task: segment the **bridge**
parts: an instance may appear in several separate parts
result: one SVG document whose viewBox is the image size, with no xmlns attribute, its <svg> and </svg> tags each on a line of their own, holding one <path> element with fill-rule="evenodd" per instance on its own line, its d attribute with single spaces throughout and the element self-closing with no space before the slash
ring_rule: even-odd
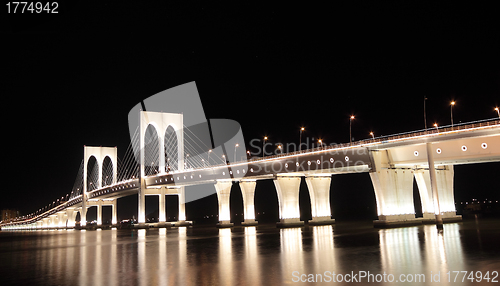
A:
<svg viewBox="0 0 500 286">
<path fill-rule="evenodd" d="M 305 177 L 311 201 L 312 219 L 309 224 L 331 224 L 335 222 L 331 215 L 330 198 L 331 177 L 336 174 L 368 172 L 374 187 L 378 218 L 373 225 L 381 226 L 428 223 L 442 224 L 443 222 L 461 220 L 456 214 L 454 198 L 454 165 L 500 161 L 500 119 L 489 120 L 375 138 L 353 142 L 248 159 L 246 155 L 239 125 L 235 128 L 234 137 L 218 141 L 214 138 L 212 145 L 199 137 L 200 133 L 183 125 L 183 114 L 146 111 L 139 111 L 139 127 L 131 135 L 131 143 L 123 160 L 118 160 L 116 147 L 104 147 L 84 146 L 84 157 L 73 188 L 67 196 L 27 216 L 0 225 L 2 229 L 36 229 L 75 228 L 77 213 L 81 213 L 80 228 L 87 225 L 86 213 L 89 208 L 97 206 L 97 226 L 102 225 L 102 206 L 112 206 L 112 224 L 117 225 L 117 199 L 132 195 L 138 195 L 138 226 L 146 226 L 145 205 L 145 196 L 159 196 L 159 224 L 165 226 L 171 225 L 166 220 L 165 195 L 174 194 L 179 196 L 179 211 L 177 225 L 186 224 L 185 206 L 186 186 L 212 184 L 214 188 L 198 196 L 202 197 L 213 193 L 217 193 L 219 227 L 230 227 L 229 197 L 233 183 L 238 182 L 242 192 L 244 211 L 244 225 L 255 225 L 255 181 L 273 179 L 277 194 L 279 207 L 279 226 L 300 226 L 299 193 L 301 178 Z M 413 199 L 413 184 L 414 178 L 417 183 L 422 206 L 423 218 L 416 218 Z M 217 133 L 217 123 L 212 121 L 212 132 Z"/>
</svg>

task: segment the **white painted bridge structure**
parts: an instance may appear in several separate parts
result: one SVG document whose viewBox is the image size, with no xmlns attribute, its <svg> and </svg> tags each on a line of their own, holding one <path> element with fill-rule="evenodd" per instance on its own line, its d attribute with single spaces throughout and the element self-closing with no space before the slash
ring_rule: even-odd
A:
<svg viewBox="0 0 500 286">
<path fill-rule="evenodd" d="M 178 225 L 186 222 L 185 207 L 186 186 L 212 184 L 217 195 L 219 227 L 231 226 L 229 202 L 231 188 L 234 183 L 239 183 L 242 192 L 244 211 L 244 225 L 256 224 L 254 201 L 256 181 L 273 179 L 279 205 L 279 226 L 292 226 L 301 225 L 299 207 L 299 191 L 301 178 L 305 177 L 311 201 L 312 219 L 309 224 L 329 224 L 334 222 L 331 216 L 330 200 L 331 178 L 335 174 L 367 172 L 372 180 L 376 200 L 378 220 L 374 221 L 375 225 L 393 225 L 415 223 L 439 223 L 461 219 L 456 213 L 454 198 L 454 165 L 500 161 L 500 120 L 489 120 L 443 128 L 394 135 L 332 146 L 328 146 L 260 158 L 246 159 L 245 148 L 230 140 L 213 148 L 196 143 L 196 136 L 183 126 L 183 114 L 140 111 L 140 126 L 134 135 L 124 160 L 118 161 L 116 147 L 84 147 L 84 159 L 75 185 L 67 199 L 16 221 L 2 223 L 2 229 L 29 229 L 74 228 L 77 212 L 81 217 L 80 226 L 85 227 L 87 223 L 86 215 L 88 208 L 97 207 L 97 225 L 102 225 L 102 206 L 112 206 L 112 225 L 117 224 L 117 198 L 133 195 L 138 195 L 138 223 L 143 226 L 146 222 L 145 207 L 145 196 L 159 196 L 159 223 L 166 224 L 165 195 L 174 194 L 179 196 Z M 416 218 L 413 199 L 413 179 L 417 182 L 422 206 L 423 218 Z M 88 165 L 91 160 L 96 161 L 91 171 Z M 213 194 L 213 188 L 206 193 Z"/>
</svg>

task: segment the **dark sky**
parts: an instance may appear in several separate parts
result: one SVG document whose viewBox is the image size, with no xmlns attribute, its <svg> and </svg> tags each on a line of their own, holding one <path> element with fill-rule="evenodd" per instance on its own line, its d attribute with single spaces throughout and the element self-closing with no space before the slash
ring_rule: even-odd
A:
<svg viewBox="0 0 500 286">
<path fill-rule="evenodd" d="M 353 134 L 354 139 L 368 138 L 371 130 L 378 136 L 423 128 L 423 97 L 427 96 L 427 123 L 450 124 L 450 101 L 455 99 L 454 120 L 464 122 L 495 117 L 494 107 L 500 105 L 500 27 L 496 8 L 483 5 L 457 5 L 452 2 L 427 3 L 379 2 L 359 2 L 355 4 L 323 6 L 256 5 L 249 3 L 240 6 L 224 4 L 180 5 L 154 4 L 137 2 L 114 4 L 102 1 L 98 4 L 61 4 L 58 15 L 8 15 L 3 7 L 1 25 L 2 74 L 0 88 L 3 100 L 3 130 L 5 174 L 0 208 L 18 208 L 23 213 L 32 212 L 71 190 L 83 153 L 83 145 L 117 146 L 121 157 L 129 143 L 127 113 L 140 100 L 177 85 L 196 80 L 207 118 L 229 118 L 241 123 L 246 141 L 268 135 L 272 142 L 297 142 L 299 126 L 306 126 L 305 136 L 323 138 L 325 142 L 349 142 L 349 115 L 354 113 Z M 458 196 L 471 197 L 473 190 L 465 186 L 477 186 L 474 181 L 480 179 L 482 185 L 491 187 L 495 180 L 484 174 L 485 170 L 498 170 L 498 164 L 458 167 L 473 175 L 461 178 Z"/>
</svg>

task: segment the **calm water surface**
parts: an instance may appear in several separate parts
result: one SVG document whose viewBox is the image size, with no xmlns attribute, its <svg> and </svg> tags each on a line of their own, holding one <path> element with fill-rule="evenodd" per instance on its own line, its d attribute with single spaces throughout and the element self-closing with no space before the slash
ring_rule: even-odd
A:
<svg viewBox="0 0 500 286">
<path fill-rule="evenodd" d="M 19 284 L 42 285 L 259 285 L 304 284 L 294 282 L 301 278 L 306 279 L 302 274 L 323 274 L 323 278 L 328 279 L 323 273 L 347 274 L 365 271 L 371 274 L 393 274 L 397 280 L 400 274 L 425 274 L 425 283 L 406 283 L 410 285 L 499 285 L 499 283 L 461 281 L 448 283 L 445 273 L 449 271 L 491 271 L 500 271 L 500 220 L 488 219 L 446 224 L 442 233 L 431 225 L 390 229 L 374 229 L 370 223 L 353 222 L 339 223 L 333 226 L 322 226 L 282 229 L 266 226 L 226 229 L 219 229 L 212 227 L 133 230 L 0 232 L 0 285 Z M 440 283 L 430 282 L 431 273 L 440 273 Z M 400 285 L 396 282 L 376 284 Z M 366 281 L 358 284 L 374 285 Z M 323 284 L 345 284 L 327 282 Z"/>
</svg>

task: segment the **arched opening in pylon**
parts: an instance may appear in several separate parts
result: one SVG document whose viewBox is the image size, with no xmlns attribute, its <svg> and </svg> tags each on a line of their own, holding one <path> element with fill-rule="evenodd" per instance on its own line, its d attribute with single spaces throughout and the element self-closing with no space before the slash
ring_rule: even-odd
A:
<svg viewBox="0 0 500 286">
<path fill-rule="evenodd" d="M 102 181 L 101 186 L 108 186 L 112 184 L 114 179 L 113 176 L 114 176 L 113 171 L 113 163 L 110 157 L 108 156 L 106 156 L 103 161 L 102 164 Z"/>
<path fill-rule="evenodd" d="M 178 162 L 178 140 L 176 132 L 170 124 L 165 132 L 164 141 L 165 167 L 167 172 L 175 171 L 179 169 Z"/>
<path fill-rule="evenodd" d="M 147 128 L 144 136 L 144 172 L 146 176 L 150 176 L 159 173 L 159 158 L 160 154 L 159 139 L 157 131 L 155 127 L 150 124 Z"/>
</svg>

